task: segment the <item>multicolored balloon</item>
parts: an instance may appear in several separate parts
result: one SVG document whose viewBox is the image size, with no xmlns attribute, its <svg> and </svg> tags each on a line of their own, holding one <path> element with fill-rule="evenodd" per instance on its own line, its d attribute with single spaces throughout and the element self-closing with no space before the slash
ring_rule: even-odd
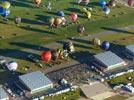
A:
<svg viewBox="0 0 134 100">
<path fill-rule="evenodd" d="M 44 51 L 41 56 L 42 60 L 48 63 L 51 59 L 52 58 L 51 51 Z"/>
<path fill-rule="evenodd" d="M 76 22 L 78 17 L 77 13 L 71 13 L 70 18 L 72 22 Z"/>
<path fill-rule="evenodd" d="M 17 62 L 13 61 L 10 62 L 6 64 L 6 65 L 8 69 L 8 70 L 12 71 L 16 71 L 18 67 L 18 66 Z"/>
</svg>

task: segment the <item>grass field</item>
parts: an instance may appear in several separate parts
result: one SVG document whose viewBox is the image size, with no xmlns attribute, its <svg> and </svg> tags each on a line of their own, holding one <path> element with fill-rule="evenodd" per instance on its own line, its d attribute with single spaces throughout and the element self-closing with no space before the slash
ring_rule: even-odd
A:
<svg viewBox="0 0 134 100">
<path fill-rule="evenodd" d="M 127 98 L 128 97 L 121 96 L 117 96 L 119 95 L 111 97 L 107 99 L 104 100 L 126 100 Z"/>
<path fill-rule="evenodd" d="M 42 3 L 40 8 L 38 8 L 34 7 L 34 3 L 30 0 L 15 0 L 10 4 L 12 4 L 11 9 L 11 13 L 9 16 L 9 20 L 7 23 L 3 23 L 1 18 L 0 29 L 0 36 L 3 36 L 8 39 L 1 39 L 0 42 L 1 47 L 0 48 L 17 48 L 18 50 L 18 47 L 14 45 L 11 45 L 12 42 L 17 42 L 35 44 L 39 45 L 58 40 L 68 37 L 76 35 L 77 36 L 78 34 L 76 30 L 77 25 L 76 24 L 72 24 L 67 27 L 61 27 L 54 29 L 49 29 L 48 25 L 47 27 L 45 21 L 48 16 L 57 16 L 57 11 L 61 10 L 65 12 L 66 17 L 69 21 L 69 16 L 71 12 L 77 12 L 79 16 L 78 18 L 79 24 L 83 24 L 85 27 L 85 32 L 89 34 L 97 33 L 97 32 L 106 30 L 110 27 L 115 27 L 113 28 L 130 25 L 134 24 L 134 20 L 133 18 L 134 14 L 133 9 L 121 5 L 117 5 L 117 7 L 113 8 L 111 8 L 111 12 L 108 18 L 106 18 L 97 3 L 98 0 L 96 0 L 92 1 L 90 5 L 86 7 L 93 7 L 92 16 L 91 20 L 89 20 L 83 16 L 80 12 L 80 9 L 82 9 L 82 6 L 77 5 L 74 0 L 57 0 L 55 1 L 51 0 L 52 4 L 52 11 L 50 12 L 47 11 L 45 6 L 47 2 L 47 0 L 42 0 Z M 16 26 L 13 22 L 13 18 L 14 16 L 18 16 L 22 17 L 22 22 L 20 26 Z M 28 28 L 28 25 L 31 25 L 31 28 Z"/>
<path fill-rule="evenodd" d="M 56 96 L 52 97 L 46 97 L 45 100 L 78 100 L 78 99 L 80 96 L 80 90 L 78 89 L 74 92 L 70 92 Z"/>
</svg>

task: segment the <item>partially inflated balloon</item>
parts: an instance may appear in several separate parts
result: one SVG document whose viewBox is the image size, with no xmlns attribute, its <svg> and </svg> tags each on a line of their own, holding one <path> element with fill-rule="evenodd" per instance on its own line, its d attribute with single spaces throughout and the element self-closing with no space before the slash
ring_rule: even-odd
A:
<svg viewBox="0 0 134 100">
<path fill-rule="evenodd" d="M 10 3 L 8 1 L 4 1 L 2 4 L 2 7 L 5 9 L 9 9 L 10 7 Z"/>
<path fill-rule="evenodd" d="M 72 22 L 76 22 L 78 17 L 77 13 L 72 13 L 70 16 Z"/>
</svg>

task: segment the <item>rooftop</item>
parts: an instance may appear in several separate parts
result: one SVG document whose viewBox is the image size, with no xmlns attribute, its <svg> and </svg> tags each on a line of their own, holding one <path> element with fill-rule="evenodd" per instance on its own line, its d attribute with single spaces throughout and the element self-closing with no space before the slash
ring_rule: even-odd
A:
<svg viewBox="0 0 134 100">
<path fill-rule="evenodd" d="M 42 72 L 38 71 L 34 72 L 33 72 L 23 75 L 19 76 L 19 77 L 30 90 L 32 90 L 43 87 L 47 85 L 52 84 L 51 80 L 48 79 Z"/>
<path fill-rule="evenodd" d="M 110 66 L 124 62 L 122 59 L 115 54 L 110 51 L 106 51 L 106 52 L 101 53 L 94 56 L 94 57 L 100 61 L 105 65 L 108 67 Z"/>
<path fill-rule="evenodd" d="M 131 52 L 134 53 L 134 45 L 129 45 L 125 47 Z"/>
<path fill-rule="evenodd" d="M 89 97 L 87 98 L 94 96 L 105 92 L 110 90 L 108 87 L 103 84 L 99 82 L 99 84 L 97 81 L 97 83 L 90 85 L 85 85 L 80 87 L 85 95 L 87 96 L 85 97 Z"/>
<path fill-rule="evenodd" d="M 0 87 L 0 100 L 1 100 L 8 97 L 7 93 L 5 91 L 2 87 L 1 85 Z"/>
</svg>

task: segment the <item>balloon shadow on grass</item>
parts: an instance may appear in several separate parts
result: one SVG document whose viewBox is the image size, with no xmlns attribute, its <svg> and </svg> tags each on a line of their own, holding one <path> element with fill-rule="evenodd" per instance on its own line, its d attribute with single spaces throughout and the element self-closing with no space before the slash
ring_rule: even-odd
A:
<svg viewBox="0 0 134 100">
<path fill-rule="evenodd" d="M 15 49 L 0 49 L 0 55 L 6 57 L 13 59 L 17 59 L 24 60 L 32 62 L 29 58 L 28 60 L 28 55 L 32 55 L 37 58 L 40 59 L 39 55 L 32 53 L 27 52 Z"/>
<path fill-rule="evenodd" d="M 35 28 L 34 28 L 27 26 L 28 27 L 24 26 L 21 26 L 20 28 L 25 30 L 35 32 L 42 33 L 50 35 L 56 35 L 56 33 L 48 31 Z"/>
<path fill-rule="evenodd" d="M 50 50 L 51 49 L 38 45 L 31 44 L 19 42 L 12 42 L 9 44 L 14 45 L 24 48 L 31 49 L 35 50 L 42 51 Z"/>
<path fill-rule="evenodd" d="M 107 27 L 101 27 L 101 28 L 109 31 L 118 32 L 131 34 L 134 34 L 134 32 L 130 32 L 122 29 L 119 29 Z"/>
<path fill-rule="evenodd" d="M 26 0 L 14 0 L 12 1 L 11 2 L 12 7 L 13 6 L 26 7 L 33 8 L 34 7 L 33 4 L 35 4 Z"/>
</svg>

